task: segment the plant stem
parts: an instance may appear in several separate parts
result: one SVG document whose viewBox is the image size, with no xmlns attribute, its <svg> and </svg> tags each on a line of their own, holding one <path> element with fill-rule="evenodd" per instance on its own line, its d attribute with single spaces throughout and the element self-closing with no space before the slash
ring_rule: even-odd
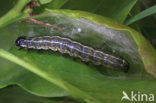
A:
<svg viewBox="0 0 156 103">
<path fill-rule="evenodd" d="M 22 11 L 26 5 L 31 1 L 29 0 L 18 0 L 17 5 L 16 3 L 15 7 L 13 7 L 10 11 L 0 18 L 0 28 L 5 26 L 10 23 L 18 19 L 20 17 L 18 16 L 24 17 L 20 15 L 24 14 L 24 11 L 22 14 Z M 25 16 L 27 16 L 26 14 Z"/>
</svg>

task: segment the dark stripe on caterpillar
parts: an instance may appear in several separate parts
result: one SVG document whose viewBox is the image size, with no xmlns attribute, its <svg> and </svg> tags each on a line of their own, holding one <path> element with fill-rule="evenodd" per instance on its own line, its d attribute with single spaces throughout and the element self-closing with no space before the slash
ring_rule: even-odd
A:
<svg viewBox="0 0 156 103">
<path fill-rule="evenodd" d="M 111 54 L 105 53 L 101 51 L 93 49 L 92 47 L 86 46 L 78 42 L 72 40 L 68 38 L 64 38 L 59 36 L 51 36 L 33 37 L 24 37 L 22 36 L 18 38 L 17 39 L 15 43 L 17 47 L 18 46 L 22 48 L 34 49 L 39 50 L 48 50 L 57 51 L 63 54 L 68 54 L 72 57 L 76 57 L 81 59 L 82 61 L 87 62 L 91 62 L 95 65 L 103 65 L 104 67 L 108 67 L 110 68 L 122 70 L 122 71 L 127 72 L 129 67 L 129 66 L 128 62 L 124 59 L 120 57 L 115 56 Z"/>
</svg>

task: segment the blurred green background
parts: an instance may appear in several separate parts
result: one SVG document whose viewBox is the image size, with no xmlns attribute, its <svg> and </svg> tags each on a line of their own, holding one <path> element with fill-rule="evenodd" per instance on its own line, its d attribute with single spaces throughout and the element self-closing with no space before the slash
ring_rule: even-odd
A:
<svg viewBox="0 0 156 103">
<path fill-rule="evenodd" d="M 61 9 L 80 10 L 85 11 L 93 13 L 110 18 L 111 18 L 125 25 L 127 25 L 132 28 L 139 32 L 156 48 L 156 34 L 155 36 L 156 30 L 156 1 L 154 0 L 33 0 L 39 2 L 40 6 L 34 8 L 33 13 L 38 14 L 42 13 L 46 9 Z M 11 103 L 16 103 L 20 102 L 27 103 L 27 102 L 32 103 L 86 103 L 78 99 L 74 99 L 69 96 L 69 94 L 64 91 L 63 91 L 65 96 L 63 97 L 56 97 L 54 98 L 38 96 L 31 94 L 32 92 L 28 90 L 24 90 L 21 88 L 17 86 L 1 86 L 0 93 L 0 103 L 10 103 L 11 100 L 13 102 Z M 28 9 L 28 4 L 31 0 L 29 0 L 22 4 L 23 6 L 15 8 L 17 5 L 19 1 L 17 0 L 5 0 L 1 1 L 0 2 L 0 27 L 0 31 L 6 34 L 8 34 L 9 30 L 8 28 L 7 30 L 7 25 L 9 25 L 14 22 L 17 18 L 21 18 L 23 15 L 26 16 L 32 11 Z M 9 38 L 13 38 L 16 36 L 14 35 L 5 35 L 5 36 L 1 34 L 0 38 L 9 37 L 6 40 L 1 40 L 1 42 L 0 46 L 5 49 L 11 49 L 6 46 L 5 47 L 3 43 L 7 40 L 9 44 Z M 4 15 L 10 12 L 14 12 L 10 10 L 14 10 L 18 12 L 18 14 L 14 13 L 12 17 L 12 19 L 10 15 Z M 154 86 L 150 91 L 155 90 Z M 58 90 L 62 91 L 61 89 L 56 87 Z M 3 25 L 2 21 L 6 21 Z M 33 77 L 36 79 L 38 80 L 38 77 Z M 149 10 L 145 13 L 144 10 Z M 142 13 L 141 16 L 137 14 Z M 2 76 L 6 74 L 4 74 L 0 76 L 2 79 Z M 6 20 L 5 17 L 10 19 Z M 1 82 L 0 80 L 0 84 L 4 84 Z M 32 74 L 27 73 L 31 76 Z M 145 84 L 148 85 L 147 81 Z M 1 62 L 6 62 L 1 60 Z M 41 92 L 44 93 L 44 90 Z M 131 20 L 133 21 L 135 22 L 131 22 Z M 151 9 L 149 8 L 154 7 Z M 23 77 L 25 77 L 24 74 Z"/>
</svg>

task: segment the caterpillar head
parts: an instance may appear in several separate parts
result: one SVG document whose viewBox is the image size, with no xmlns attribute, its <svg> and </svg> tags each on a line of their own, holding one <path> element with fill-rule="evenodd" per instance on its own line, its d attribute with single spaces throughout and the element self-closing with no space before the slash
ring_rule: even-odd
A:
<svg viewBox="0 0 156 103">
<path fill-rule="evenodd" d="M 15 42 L 16 47 L 17 46 L 21 46 L 24 42 L 26 39 L 26 37 L 25 36 L 21 36 L 17 38 Z"/>
</svg>

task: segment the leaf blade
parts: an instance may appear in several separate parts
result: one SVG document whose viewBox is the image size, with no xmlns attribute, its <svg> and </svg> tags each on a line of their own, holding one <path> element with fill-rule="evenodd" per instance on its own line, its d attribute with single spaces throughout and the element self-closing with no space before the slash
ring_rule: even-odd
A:
<svg viewBox="0 0 156 103">
<path fill-rule="evenodd" d="M 99 103 L 103 103 L 97 100 L 93 97 L 89 95 L 77 88 L 68 83 L 64 82 L 58 77 L 55 75 L 56 76 L 50 75 L 49 75 L 44 71 L 41 70 L 43 69 L 39 69 L 39 68 L 32 65 L 31 64 L 24 61 L 12 54 L 2 49 L 0 49 L 0 55 L 1 57 L 17 64 L 32 72 L 45 79 L 52 83 L 53 83 L 62 88 L 66 90 L 71 92 L 73 94 L 82 94 L 80 95 L 76 95 L 79 97 L 84 99 L 84 101 L 86 101 L 90 103 L 91 103 L 93 102 L 89 100 L 94 100 L 94 102 Z M 73 88 L 71 89 L 75 91 L 74 92 L 69 89 Z"/>
<path fill-rule="evenodd" d="M 132 17 L 124 23 L 126 24 L 124 25 L 129 25 L 133 23 L 146 17 L 156 13 L 156 5 L 154 6 L 153 6 L 143 11 Z"/>
</svg>

